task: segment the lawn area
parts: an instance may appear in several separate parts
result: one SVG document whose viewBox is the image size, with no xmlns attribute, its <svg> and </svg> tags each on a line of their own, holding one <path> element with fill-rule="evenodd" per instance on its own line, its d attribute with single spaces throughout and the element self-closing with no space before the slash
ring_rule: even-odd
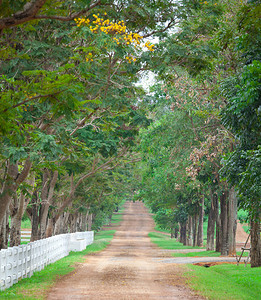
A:
<svg viewBox="0 0 261 300">
<path fill-rule="evenodd" d="M 203 224 L 203 245 L 205 246 L 207 242 L 207 227 L 208 223 L 206 220 Z M 157 231 L 167 233 L 171 234 L 170 233 L 170 230 L 164 229 L 163 229 L 159 226 L 156 224 L 155 229 L 154 227 L 155 231 Z"/>
<path fill-rule="evenodd" d="M 181 243 L 175 240 L 177 239 L 172 239 L 164 234 L 152 232 L 148 234 L 151 239 L 151 241 L 163 249 L 200 249 L 200 247 L 185 246 Z"/>
<path fill-rule="evenodd" d="M 24 229 L 31 229 L 32 225 L 31 227 L 31 222 L 29 218 L 28 219 L 22 220 L 21 224 L 21 228 Z"/>
<path fill-rule="evenodd" d="M 154 227 L 155 231 L 158 231 L 170 234 L 170 230 L 164 229 L 163 229 L 157 225 Z"/>
<path fill-rule="evenodd" d="M 118 212 L 115 212 L 112 217 L 111 222 L 111 224 L 115 224 L 113 225 L 117 224 L 122 221 L 123 216 L 122 214 L 124 210 L 123 204 L 124 206 L 125 201 L 124 201 L 119 205 L 119 209 Z"/>
<path fill-rule="evenodd" d="M 204 251 L 200 252 L 196 252 L 182 253 L 172 253 L 172 256 L 177 257 L 218 257 L 220 256 L 220 252 L 210 251 Z"/>
<path fill-rule="evenodd" d="M 172 256 L 177 257 L 220 257 L 221 253 L 220 252 L 212 251 L 202 251 L 200 252 L 179 253 L 172 253 Z M 248 252 L 244 252 L 243 257 L 247 257 L 248 256 Z M 237 256 L 240 256 L 241 254 L 241 252 L 237 252 Z"/>
<path fill-rule="evenodd" d="M 238 266 L 233 264 L 221 264 L 223 265 L 218 265 L 207 268 L 194 265 L 184 265 L 184 274 L 188 280 L 188 285 L 193 289 L 208 299 L 217 300 L 243 300 L 260 299 L 261 289 L 261 268 L 250 268 L 250 264 L 245 267 L 244 263 Z M 166 235 L 158 233 L 149 233 L 151 240 L 161 248 L 166 249 L 190 249 L 194 247 L 185 246 L 174 239 L 171 239 Z M 211 257 L 216 257 L 220 256 L 220 252 L 210 251 L 204 251 L 200 252 L 180 253 L 173 253 L 172 255 L 176 257 L 193 257 L 197 256 L 200 257 L 204 256 Z"/>
<path fill-rule="evenodd" d="M 199 292 L 208 299 L 219 300 L 252 300 L 260 299 L 261 291 L 261 268 L 251 268 L 249 264 L 245 267 L 244 265 L 238 265 L 225 264 L 221 265 L 218 265 L 207 268 L 191 265 L 187 266 L 188 270 L 186 274 L 189 286 Z"/>
</svg>

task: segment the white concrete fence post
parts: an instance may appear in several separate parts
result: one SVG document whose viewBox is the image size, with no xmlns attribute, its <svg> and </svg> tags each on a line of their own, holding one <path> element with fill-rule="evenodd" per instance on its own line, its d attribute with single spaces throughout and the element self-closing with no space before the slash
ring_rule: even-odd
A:
<svg viewBox="0 0 261 300">
<path fill-rule="evenodd" d="M 11 247 L 0 251 L 0 290 L 4 290 L 10 287 L 14 284 L 18 282 L 19 279 L 31 277 L 35 271 L 40 271 L 46 266 L 68 255 L 70 251 L 82 251 L 89 245 L 93 243 L 94 237 L 94 231 L 89 231 L 87 232 L 79 232 L 59 235 L 33 242 L 25 245 L 21 245 L 17 247 Z"/>
</svg>

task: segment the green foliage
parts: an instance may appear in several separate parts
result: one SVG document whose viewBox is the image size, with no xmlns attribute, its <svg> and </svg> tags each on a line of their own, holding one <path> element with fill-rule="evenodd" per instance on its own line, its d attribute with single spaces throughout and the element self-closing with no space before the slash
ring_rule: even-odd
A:
<svg viewBox="0 0 261 300">
<path fill-rule="evenodd" d="M 240 209 L 239 209 L 237 214 L 238 216 L 238 220 L 241 221 L 239 222 L 243 224 L 248 222 L 249 220 L 248 216 L 248 212 L 246 210 Z"/>
<path fill-rule="evenodd" d="M 229 102 L 223 113 L 223 123 L 236 135 L 238 143 L 236 148 L 224 162 L 224 173 L 231 183 L 237 185 L 241 199 L 241 206 L 251 212 L 252 215 L 259 214 L 261 207 L 258 199 L 260 198 L 260 148 L 261 142 L 260 111 L 261 63 L 258 61 L 253 61 L 253 63 L 244 67 L 237 85 L 232 94 L 227 85 L 228 92 Z"/>
<path fill-rule="evenodd" d="M 175 217 L 176 217 L 174 213 L 171 209 L 166 209 L 160 208 L 156 213 L 154 217 L 155 222 L 159 225 L 160 228 L 165 229 L 173 229 L 176 223 L 176 221 Z"/>
<path fill-rule="evenodd" d="M 202 267 L 198 266 L 189 266 L 189 272 L 187 272 L 187 277 L 189 281 L 189 286 L 198 291 L 204 296 L 210 299 L 225 299 L 232 299 L 237 300 L 242 299 L 258 299 L 260 295 L 261 289 L 261 277 L 259 268 L 250 268 L 249 264 L 246 268 L 243 264 L 238 266 L 236 265 L 225 264 L 223 265 L 218 265 L 207 268 Z"/>
</svg>

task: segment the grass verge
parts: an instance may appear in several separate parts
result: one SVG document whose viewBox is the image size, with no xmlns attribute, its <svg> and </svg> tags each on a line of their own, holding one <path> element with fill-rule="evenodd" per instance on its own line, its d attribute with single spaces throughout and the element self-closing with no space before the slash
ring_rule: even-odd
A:
<svg viewBox="0 0 261 300">
<path fill-rule="evenodd" d="M 220 257 L 221 255 L 221 253 L 220 252 L 210 251 L 200 251 L 202 252 L 198 252 L 180 253 L 172 253 L 172 256 L 177 257 Z M 244 252 L 243 257 L 247 257 L 248 255 L 248 253 L 246 252 Z M 241 254 L 241 252 L 237 252 L 237 256 L 240 256 Z"/>
<path fill-rule="evenodd" d="M 31 227 L 31 221 L 28 219 L 24 220 L 23 220 L 21 224 L 21 228 L 26 229 L 31 229 L 32 225 Z"/>
<path fill-rule="evenodd" d="M 122 221 L 123 216 L 122 214 L 124 210 L 123 204 L 126 202 L 124 202 L 120 207 L 117 213 L 114 213 L 111 220 L 111 224 L 114 224 L 115 225 Z"/>
<path fill-rule="evenodd" d="M 261 275 L 260 268 L 251 268 L 249 264 L 245 267 L 244 265 L 238 265 L 224 264 L 222 265 L 218 265 L 207 268 L 191 265 L 187 265 L 188 271 L 186 274 L 189 286 L 200 293 L 208 299 L 219 300 L 245 300 L 260 299 L 261 289 Z"/>
<path fill-rule="evenodd" d="M 177 242 L 175 239 L 171 239 L 171 238 L 165 235 L 160 233 L 151 232 L 148 234 L 151 239 L 151 241 L 163 249 L 200 249 L 200 247 L 185 246 L 181 243 Z"/>
<path fill-rule="evenodd" d="M 156 225 L 154 228 L 155 231 L 164 232 L 165 233 L 169 233 L 170 235 L 170 230 L 164 229 L 163 230 L 160 226 Z"/>
</svg>

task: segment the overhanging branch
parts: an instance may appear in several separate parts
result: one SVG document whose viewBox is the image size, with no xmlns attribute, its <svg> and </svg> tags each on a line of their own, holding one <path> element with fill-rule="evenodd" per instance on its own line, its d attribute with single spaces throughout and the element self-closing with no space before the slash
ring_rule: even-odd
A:
<svg viewBox="0 0 261 300">
<path fill-rule="evenodd" d="M 48 0 L 32 0 L 26 4 L 22 10 L 12 15 L 12 16 L 0 19 L 0 32 L 4 29 L 17 26 L 32 20 L 46 19 L 50 19 L 64 21 L 70 21 L 86 13 L 91 10 L 95 7 L 101 4 L 101 0 L 93 1 L 90 6 L 89 6 L 82 10 L 78 12 L 75 12 L 67 16 L 63 16 L 53 15 L 52 16 L 46 15 L 37 15 L 46 2 Z"/>
</svg>

